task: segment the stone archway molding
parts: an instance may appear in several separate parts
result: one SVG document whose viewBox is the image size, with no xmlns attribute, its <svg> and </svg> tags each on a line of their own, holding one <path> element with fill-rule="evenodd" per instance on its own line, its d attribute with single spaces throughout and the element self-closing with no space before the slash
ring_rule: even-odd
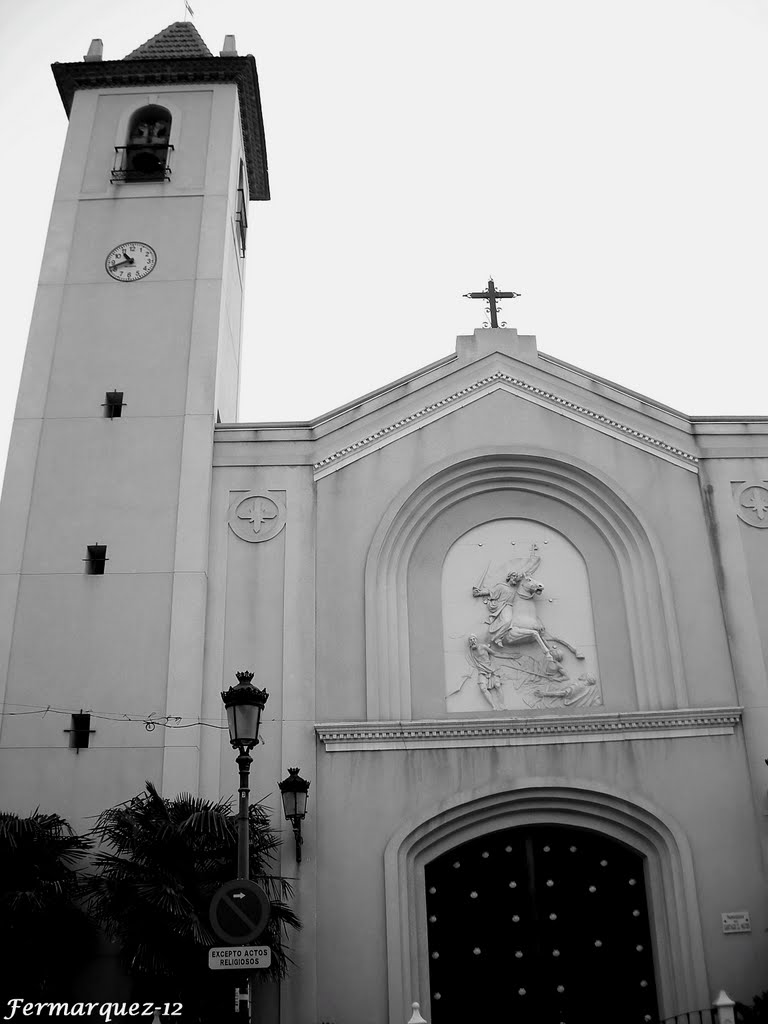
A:
<svg viewBox="0 0 768 1024">
<path fill-rule="evenodd" d="M 626 844 L 645 857 L 649 913 L 662 1018 L 709 1005 L 710 997 L 691 851 L 683 830 L 667 815 L 642 797 L 630 797 L 614 788 L 581 780 L 553 778 L 516 780 L 509 778 L 492 785 L 474 788 L 455 795 L 406 821 L 390 840 L 384 853 L 390 1024 L 401 1024 L 412 1001 L 417 999 L 423 1008 L 430 1006 L 424 865 L 455 846 L 492 831 L 534 824 L 566 825 L 595 830 Z M 599 998 L 599 978 L 594 981 Z"/>
<path fill-rule="evenodd" d="M 568 505 L 597 529 L 612 552 L 619 569 L 626 609 L 639 709 L 689 706 L 670 580 L 659 543 L 615 482 L 563 453 L 526 448 L 512 454 L 506 450 L 468 452 L 432 467 L 395 498 L 382 519 L 370 545 L 365 572 L 366 675 L 368 721 L 412 719 L 407 583 L 408 569 L 414 548 L 432 522 L 446 509 L 475 495 L 492 491 L 537 493 Z"/>
</svg>

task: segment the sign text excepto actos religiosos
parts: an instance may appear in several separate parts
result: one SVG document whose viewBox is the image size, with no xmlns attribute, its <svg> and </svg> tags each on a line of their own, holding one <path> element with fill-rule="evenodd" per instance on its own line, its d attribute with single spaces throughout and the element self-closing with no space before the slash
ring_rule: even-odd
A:
<svg viewBox="0 0 768 1024">
<path fill-rule="evenodd" d="M 233 969 L 246 970 L 268 968 L 271 963 L 271 948 L 267 946 L 240 946 L 238 947 L 214 947 L 209 949 L 209 968 L 215 970 Z"/>
</svg>

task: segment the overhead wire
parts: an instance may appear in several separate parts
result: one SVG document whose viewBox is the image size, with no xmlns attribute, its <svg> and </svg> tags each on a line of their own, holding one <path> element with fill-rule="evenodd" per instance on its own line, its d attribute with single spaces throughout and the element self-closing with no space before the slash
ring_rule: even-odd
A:
<svg viewBox="0 0 768 1024">
<path fill-rule="evenodd" d="M 125 712 L 100 712 L 84 708 L 59 708 L 51 706 L 8 703 L 4 706 L 28 709 L 15 711 L 4 710 L 0 711 L 0 717 L 8 717 L 32 715 L 60 714 L 70 716 L 74 714 L 88 714 L 94 719 L 120 722 L 125 721 L 142 723 L 147 731 L 153 731 L 158 726 L 165 728 L 181 729 L 199 726 L 203 726 L 224 731 L 227 727 L 219 721 L 208 720 L 198 717 L 185 722 L 185 716 L 169 715 L 158 716 L 154 711 L 147 715 L 138 715 Z"/>
</svg>

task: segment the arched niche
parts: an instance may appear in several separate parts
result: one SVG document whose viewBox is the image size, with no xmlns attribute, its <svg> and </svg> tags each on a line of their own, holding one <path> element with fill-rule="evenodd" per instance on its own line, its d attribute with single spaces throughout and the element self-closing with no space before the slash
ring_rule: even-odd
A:
<svg viewBox="0 0 768 1024">
<path fill-rule="evenodd" d="M 504 710 L 562 710 L 603 706 L 588 563 L 578 548 L 561 532 L 540 521 L 522 517 L 492 518 L 499 503 L 491 500 L 481 523 L 470 528 L 450 545 L 442 562 L 441 587 L 445 705 L 439 709 L 455 714 Z M 429 602 L 429 591 L 434 589 L 434 580 L 414 581 L 414 588 L 426 590 L 425 600 L 409 598 L 410 608 Z M 417 647 L 422 624 L 410 622 L 411 648 Z M 414 715 L 420 716 L 418 691 L 412 698 Z M 433 546 L 441 553 L 445 540 L 438 535 Z M 510 502 L 511 511 L 519 511 L 520 499 Z M 621 673 L 629 679 L 632 669 L 627 663 Z M 544 625 L 541 633 L 531 632 L 532 624 Z M 596 580 L 596 586 L 607 591 L 611 586 Z M 428 643 L 423 657 L 434 657 Z M 605 601 L 615 604 L 608 592 Z M 610 637 L 611 625 L 604 627 Z M 619 585 L 613 573 L 613 586 Z"/>
<path fill-rule="evenodd" d="M 465 532 L 489 520 L 507 518 L 533 519 L 559 531 L 578 548 L 589 570 L 605 710 L 654 709 L 688 706 L 675 617 L 667 572 L 657 544 L 642 519 L 616 485 L 571 459 L 528 450 L 520 453 L 490 452 L 472 453 L 434 468 L 393 501 L 372 540 L 367 559 L 365 586 L 367 715 L 369 720 L 407 720 L 445 715 L 445 685 L 441 642 L 443 632 L 441 582 L 442 564 L 453 543 Z"/>
<path fill-rule="evenodd" d="M 172 119 L 171 113 L 166 107 L 156 104 L 148 104 L 133 112 L 129 119 L 125 149 L 125 181 L 153 181 L 165 179 L 168 164 Z"/>
<path fill-rule="evenodd" d="M 429 979 L 424 865 L 462 843 L 497 830 L 539 824 L 562 825 L 597 831 L 626 845 L 643 857 L 658 989 L 663 1018 L 709 1004 L 710 997 L 691 851 L 684 833 L 677 824 L 644 799 L 629 800 L 617 790 L 583 781 L 551 778 L 517 780 L 463 792 L 404 823 L 385 849 L 385 886 L 390 1024 L 399 1024 L 413 999 L 429 1005 Z"/>
</svg>

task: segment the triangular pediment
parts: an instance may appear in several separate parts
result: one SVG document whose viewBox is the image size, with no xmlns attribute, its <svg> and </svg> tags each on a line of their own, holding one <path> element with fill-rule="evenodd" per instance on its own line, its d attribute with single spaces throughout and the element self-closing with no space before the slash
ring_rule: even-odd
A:
<svg viewBox="0 0 768 1024">
<path fill-rule="evenodd" d="M 319 456 L 313 466 L 318 480 L 431 424 L 498 393 L 518 402 L 529 403 L 685 469 L 697 472 L 696 444 L 689 420 L 683 415 L 628 390 L 537 352 L 534 338 L 522 337 L 509 330 L 477 331 L 472 338 L 459 338 L 456 356 L 439 362 L 315 421 L 311 426 Z"/>
</svg>

